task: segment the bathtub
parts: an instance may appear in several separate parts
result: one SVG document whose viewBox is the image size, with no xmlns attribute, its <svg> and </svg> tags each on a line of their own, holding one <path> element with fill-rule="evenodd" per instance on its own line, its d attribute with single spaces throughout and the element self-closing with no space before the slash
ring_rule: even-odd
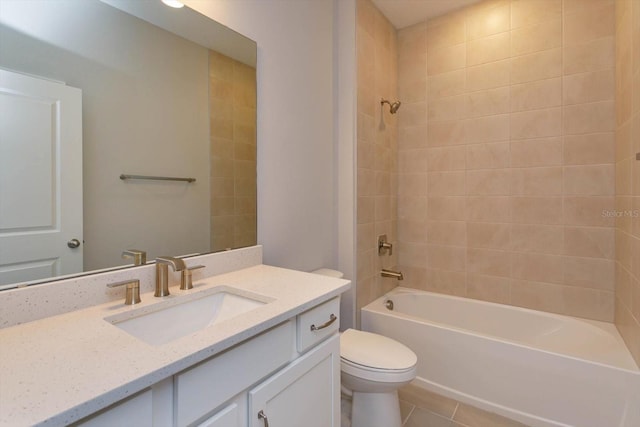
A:
<svg viewBox="0 0 640 427">
<path fill-rule="evenodd" d="M 613 324 L 569 317 L 504 305 L 404 288 L 397 288 L 361 309 L 361 329 L 391 337 L 411 348 L 418 356 L 417 377 L 414 384 L 425 389 L 518 421 L 530 426 L 623 427 L 640 427 L 640 372 Z M 393 300 L 393 310 L 386 309 L 385 302 Z"/>
</svg>

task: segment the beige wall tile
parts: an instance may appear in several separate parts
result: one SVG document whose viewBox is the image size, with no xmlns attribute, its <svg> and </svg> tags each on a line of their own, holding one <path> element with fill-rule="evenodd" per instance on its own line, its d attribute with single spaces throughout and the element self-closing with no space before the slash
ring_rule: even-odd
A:
<svg viewBox="0 0 640 427">
<path fill-rule="evenodd" d="M 433 244 L 456 246 L 465 246 L 467 241 L 467 234 L 466 223 L 463 221 L 427 221 L 427 230 L 429 238 L 429 242 Z"/>
<path fill-rule="evenodd" d="M 570 286 L 563 287 L 565 306 L 565 313 L 571 316 L 581 317 L 608 322 L 613 321 L 614 301 L 614 293 L 609 291 L 603 291 L 591 289 L 578 288 Z"/>
<path fill-rule="evenodd" d="M 487 170 L 468 170 L 466 173 L 466 191 L 468 195 L 487 195 L 495 196 L 510 195 L 511 178 L 511 171 L 507 169 L 491 169 Z"/>
<path fill-rule="evenodd" d="M 538 80 L 547 79 L 560 76 L 562 73 L 562 66 L 563 62 L 562 53 L 562 49 L 557 48 L 511 58 L 511 84 L 523 83 Z"/>
<path fill-rule="evenodd" d="M 564 40 L 566 45 L 579 44 L 592 40 L 608 36 L 614 35 L 615 18 L 614 13 L 615 8 L 613 3 L 592 3 L 588 1 L 583 3 L 582 7 L 574 9 L 564 15 Z"/>
<path fill-rule="evenodd" d="M 466 296 L 472 298 L 487 301 L 506 304 L 510 304 L 510 297 L 511 279 L 504 277 L 490 276 L 468 273 L 466 282 L 467 290 Z"/>
<path fill-rule="evenodd" d="M 422 54 L 426 52 L 427 31 L 426 24 L 423 22 L 398 30 L 397 35 L 397 48 L 399 57 L 410 57 L 418 54 Z"/>
<path fill-rule="evenodd" d="M 521 84 L 511 86 L 510 111 L 515 112 L 561 106 L 562 100 L 562 82 L 560 77 L 551 79 L 542 80 Z"/>
<path fill-rule="evenodd" d="M 581 134 L 602 132 L 613 131 L 615 126 L 615 110 L 613 100 L 593 103 L 565 106 L 563 110 L 564 118 L 564 130 L 565 134 Z"/>
<path fill-rule="evenodd" d="M 564 234 L 564 254 L 574 256 L 613 259 L 615 258 L 615 235 L 614 228 L 610 227 L 565 227 Z"/>
<path fill-rule="evenodd" d="M 427 191 L 430 196 L 460 196 L 465 195 L 465 171 L 447 171 L 445 172 L 431 172 L 427 174 L 428 189 Z"/>
<path fill-rule="evenodd" d="M 492 276 L 507 277 L 511 277 L 511 268 L 510 261 L 512 256 L 511 252 L 497 250 L 476 248 L 467 248 L 467 272 L 474 274 L 478 274 Z"/>
<path fill-rule="evenodd" d="M 465 119 L 465 95 L 457 95 L 459 96 L 445 97 L 439 99 L 431 100 L 428 104 L 428 108 L 427 119 L 434 121 L 447 121 Z"/>
<path fill-rule="evenodd" d="M 426 29 L 426 36 L 427 46 L 430 51 L 437 48 L 456 45 L 460 44 L 465 42 L 466 26 L 465 18 L 463 14 L 453 14 L 443 19 L 435 25 L 428 25 Z"/>
<path fill-rule="evenodd" d="M 511 28 L 516 28 L 528 25 L 536 24 L 554 18 L 562 12 L 562 0 L 514 0 L 511 5 Z"/>
<path fill-rule="evenodd" d="M 404 127 L 400 128 L 398 132 L 399 136 L 399 141 L 398 146 L 402 149 L 409 149 L 426 148 L 428 144 L 428 130 L 427 126 L 412 126 L 410 127 Z"/>
<path fill-rule="evenodd" d="M 519 140 L 512 140 L 510 144 L 511 162 L 511 167 L 528 167 L 561 165 L 563 157 L 563 146 L 561 137 L 553 137 L 549 138 L 543 138 Z"/>
<path fill-rule="evenodd" d="M 562 179 L 563 171 L 561 167 L 543 167 L 541 168 L 516 168 L 512 170 L 512 194 L 516 195 L 535 196 L 550 196 L 561 195 L 563 190 L 562 185 Z"/>
<path fill-rule="evenodd" d="M 419 242 L 420 243 L 415 243 L 407 241 L 402 241 L 401 251 L 398 256 L 398 262 L 404 266 L 425 267 L 427 262 L 427 244 Z"/>
<path fill-rule="evenodd" d="M 613 164 L 607 165 L 568 166 L 564 168 L 564 191 L 566 195 L 582 195 L 605 196 L 611 196 L 615 195 L 615 168 Z"/>
<path fill-rule="evenodd" d="M 597 258 L 563 257 L 564 265 L 564 283 L 568 285 L 612 291 L 614 290 L 615 270 L 615 261 L 611 260 Z"/>
<path fill-rule="evenodd" d="M 475 10 L 470 10 L 466 20 L 467 26 L 467 40 L 472 40 L 507 31 L 510 29 L 510 5 L 508 1 L 502 2 L 493 7 L 487 6 L 479 8 Z"/>
<path fill-rule="evenodd" d="M 564 77 L 562 87 L 562 97 L 564 105 L 613 100 L 615 92 L 615 74 L 613 69 L 598 70 L 600 71 L 575 74 Z"/>
<path fill-rule="evenodd" d="M 535 252 L 539 253 L 559 255 L 563 253 L 564 243 L 564 228 L 561 226 L 557 226 L 530 224 L 512 224 L 511 231 L 512 250 L 518 252 Z"/>
<path fill-rule="evenodd" d="M 475 248 L 489 248 L 494 249 L 509 250 L 511 246 L 511 228 L 510 224 L 498 223 L 480 223 L 468 222 L 466 234 L 467 236 L 467 246 Z"/>
<path fill-rule="evenodd" d="M 466 68 L 466 88 L 469 92 L 505 86 L 508 86 L 510 82 L 511 69 L 510 60 L 503 60 Z"/>
<path fill-rule="evenodd" d="M 429 50 L 427 65 L 427 75 L 433 75 L 464 68 L 466 63 L 466 44 L 463 43 L 458 45 L 434 48 Z"/>
<path fill-rule="evenodd" d="M 465 143 L 465 123 L 462 121 L 443 121 L 441 122 L 430 122 L 427 127 L 427 139 L 429 147 L 459 145 Z"/>
<path fill-rule="evenodd" d="M 428 154 L 427 165 L 429 171 L 440 171 L 465 170 L 465 146 L 453 146 L 451 147 L 446 147 L 428 148 L 427 151 Z"/>
<path fill-rule="evenodd" d="M 424 289 L 428 291 L 436 292 L 453 295 L 462 296 L 465 294 L 466 284 L 466 276 L 465 272 L 436 269 L 427 269 Z"/>
<path fill-rule="evenodd" d="M 476 117 L 508 113 L 510 110 L 510 87 L 503 87 L 494 89 L 475 92 L 470 93 L 466 95 L 466 109 L 467 117 Z"/>
<path fill-rule="evenodd" d="M 467 42 L 467 66 L 479 65 L 504 59 L 509 58 L 510 54 L 510 33 L 508 32 L 501 33 L 481 38 Z"/>
<path fill-rule="evenodd" d="M 557 224 L 562 224 L 563 216 L 563 201 L 561 197 L 514 197 L 510 198 L 511 204 L 512 220 L 514 223 L 535 224 L 546 224 L 550 225 Z"/>
<path fill-rule="evenodd" d="M 510 144 L 507 142 L 499 142 L 497 143 L 486 143 L 466 145 L 466 169 L 485 169 L 508 168 L 510 164 Z"/>
<path fill-rule="evenodd" d="M 462 94 L 465 92 L 466 69 L 463 69 L 453 71 L 436 75 L 428 76 L 428 91 L 430 100 L 434 100 L 446 96 L 452 96 Z"/>
<path fill-rule="evenodd" d="M 563 47 L 563 71 L 564 75 L 593 71 L 610 68 L 613 66 L 615 50 L 613 37 L 607 37 L 596 39 L 586 43 Z"/>
<path fill-rule="evenodd" d="M 466 249 L 463 247 L 436 245 L 428 245 L 427 250 L 427 267 L 431 269 L 465 272 L 466 268 Z"/>
<path fill-rule="evenodd" d="M 498 115 L 474 118 L 465 120 L 464 122 L 465 142 L 469 143 L 492 142 L 505 141 L 509 139 L 509 128 L 508 115 L 504 114 L 505 115 Z"/>
<path fill-rule="evenodd" d="M 494 222 L 509 222 L 511 219 L 511 211 L 510 206 L 511 202 L 509 197 L 484 196 L 480 197 L 471 196 L 466 198 L 466 219 L 469 221 Z"/>
<path fill-rule="evenodd" d="M 424 124 L 425 118 L 427 115 L 427 102 L 418 102 L 408 103 L 402 102 L 402 108 L 403 114 L 398 117 L 398 126 L 402 128 L 403 127 L 409 127 L 420 126 Z"/>
<path fill-rule="evenodd" d="M 615 136 L 613 132 L 602 133 L 578 135 L 568 135 L 564 137 L 564 164 L 570 165 L 603 164 L 615 162 Z"/>
<path fill-rule="evenodd" d="M 402 218 L 398 220 L 398 239 L 400 243 L 404 244 L 412 242 L 415 243 L 421 243 L 425 244 L 428 242 L 426 220 L 414 220 Z M 404 249 L 401 249 L 397 252 L 402 256 Z"/>
<path fill-rule="evenodd" d="M 549 283 L 563 283 L 564 276 L 563 259 L 555 255 L 540 254 L 534 253 L 514 253 L 512 257 L 512 277 L 525 280 Z"/>
<path fill-rule="evenodd" d="M 614 219 L 602 214 L 606 211 L 612 211 L 615 205 L 613 197 L 565 197 L 564 202 L 564 224 L 576 226 L 586 225 L 589 226 L 599 226 L 610 227 L 614 225 Z"/>
<path fill-rule="evenodd" d="M 511 31 L 511 56 L 517 56 L 536 52 L 561 47 L 562 43 L 562 20 L 560 15 L 557 15 L 552 18 L 531 26 L 517 28 Z M 544 33 L 544 37 L 539 36 Z"/>
<path fill-rule="evenodd" d="M 429 220 L 456 221 L 461 221 L 465 219 L 466 215 L 466 210 L 465 197 L 429 197 L 428 202 L 428 216 Z"/>
<path fill-rule="evenodd" d="M 547 109 L 537 110 L 516 113 L 512 113 L 510 118 L 511 134 L 511 139 L 525 139 L 543 137 L 556 136 L 561 135 L 562 129 L 562 114 L 560 108 L 551 108 Z"/>
<path fill-rule="evenodd" d="M 428 149 L 408 149 L 406 150 L 399 150 L 398 154 L 399 170 L 403 173 L 424 173 L 427 171 L 428 159 Z M 360 162 L 357 164 L 360 166 Z"/>
<path fill-rule="evenodd" d="M 522 280 L 514 280 L 512 283 L 511 296 L 511 300 L 514 305 L 533 309 L 558 313 L 564 313 L 565 305 L 563 290 L 564 286 L 554 284 L 537 282 Z"/>
</svg>

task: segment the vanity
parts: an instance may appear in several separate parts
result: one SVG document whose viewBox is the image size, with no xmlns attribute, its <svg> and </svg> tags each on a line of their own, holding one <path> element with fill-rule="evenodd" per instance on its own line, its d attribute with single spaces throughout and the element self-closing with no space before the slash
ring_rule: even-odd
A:
<svg viewBox="0 0 640 427">
<path fill-rule="evenodd" d="M 263 265 L 259 246 L 185 259 L 189 265 L 204 264 L 202 272 L 194 273 L 193 290 L 180 291 L 177 285 L 179 274 L 170 278 L 170 296 L 154 298 L 149 277 L 154 265 L 72 280 L 73 284 L 60 288 L 68 299 L 76 296 L 71 289 L 94 287 L 109 301 L 0 329 L 0 426 L 54 425 L 105 426 L 272 426 L 340 426 L 339 295 L 350 287 L 349 281 Z M 141 277 L 141 304 L 124 306 L 124 289 L 114 293 L 105 284 L 123 278 L 118 276 Z M 0 294 L 0 309 L 6 317 L 8 304 L 15 305 L 20 293 L 47 292 L 49 284 L 12 290 Z M 192 313 L 194 318 L 215 306 L 219 313 L 194 324 L 180 319 L 175 327 L 161 322 L 178 320 L 181 312 Z M 153 325 L 168 333 L 158 334 Z M 87 296 L 88 305 L 96 298 Z"/>
</svg>

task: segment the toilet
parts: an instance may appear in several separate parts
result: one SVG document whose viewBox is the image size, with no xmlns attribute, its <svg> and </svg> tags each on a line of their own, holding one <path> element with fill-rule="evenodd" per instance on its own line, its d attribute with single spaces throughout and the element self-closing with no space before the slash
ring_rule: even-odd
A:
<svg viewBox="0 0 640 427">
<path fill-rule="evenodd" d="M 346 329 L 340 336 L 341 378 L 342 387 L 352 394 L 352 414 L 351 427 L 401 427 L 402 423 L 397 390 L 412 381 L 416 375 L 417 356 L 413 351 L 404 345 L 390 338 L 378 334 L 352 329 Z M 334 270 L 320 269 L 313 273 L 336 277 L 343 277 L 342 273 Z"/>
<path fill-rule="evenodd" d="M 352 329 L 348 329 L 340 335 L 341 381 L 343 386 L 352 392 L 352 422 L 351 427 L 401 427 L 401 418 L 397 390 L 401 387 L 409 383 L 415 378 L 417 357 L 415 353 L 407 347 L 397 341 L 381 335 Z"/>
</svg>

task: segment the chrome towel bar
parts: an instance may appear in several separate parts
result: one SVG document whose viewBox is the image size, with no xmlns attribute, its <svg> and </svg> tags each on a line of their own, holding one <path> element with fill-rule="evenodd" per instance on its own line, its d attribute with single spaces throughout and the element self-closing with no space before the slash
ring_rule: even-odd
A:
<svg viewBox="0 0 640 427">
<path fill-rule="evenodd" d="M 121 174 L 120 177 L 121 180 L 149 180 L 172 181 L 182 181 L 191 183 L 196 181 L 196 179 L 189 177 L 185 178 L 181 177 L 173 177 L 155 176 L 135 175 L 125 174 Z"/>
</svg>

